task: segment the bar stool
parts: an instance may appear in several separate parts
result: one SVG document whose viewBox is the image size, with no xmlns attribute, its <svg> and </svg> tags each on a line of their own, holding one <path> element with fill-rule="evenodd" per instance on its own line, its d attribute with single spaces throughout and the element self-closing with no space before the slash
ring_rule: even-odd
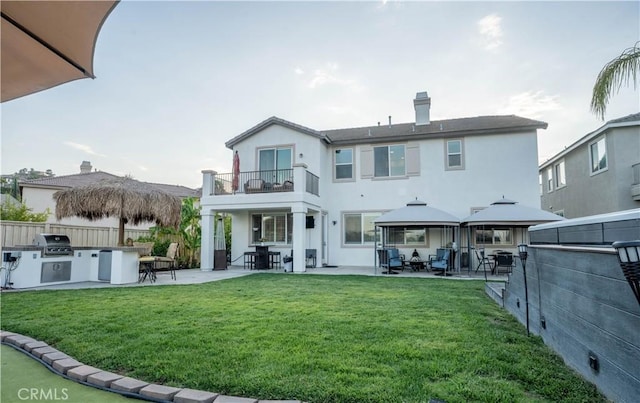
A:
<svg viewBox="0 0 640 403">
<path fill-rule="evenodd" d="M 269 256 L 269 268 L 273 268 L 277 266 L 277 268 L 281 268 L 281 252 L 271 251 L 268 252 Z"/>
<path fill-rule="evenodd" d="M 250 251 L 248 252 L 244 252 L 244 269 L 250 268 L 248 269 L 252 270 L 255 268 L 255 264 L 257 256 L 257 252 L 254 252 Z"/>
</svg>

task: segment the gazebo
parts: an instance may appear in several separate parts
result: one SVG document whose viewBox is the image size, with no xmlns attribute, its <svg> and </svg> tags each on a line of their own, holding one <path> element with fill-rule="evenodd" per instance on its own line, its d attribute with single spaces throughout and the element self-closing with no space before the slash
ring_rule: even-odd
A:
<svg viewBox="0 0 640 403">
<path fill-rule="evenodd" d="M 515 201 L 507 199 L 503 198 L 493 203 L 488 207 L 473 214 L 465 218 L 460 223 L 467 228 L 467 247 L 469 256 L 471 256 L 472 239 L 472 229 L 483 231 L 489 231 L 495 228 L 510 228 L 519 229 L 520 241 L 517 233 L 512 234 L 513 239 L 510 242 L 514 244 L 514 248 L 519 243 L 528 243 L 528 234 L 527 230 L 529 226 L 550 222 L 564 220 L 561 216 L 543 210 L 522 205 Z M 484 242 L 486 234 L 482 234 L 481 240 Z"/>
<path fill-rule="evenodd" d="M 427 205 L 427 203 L 416 199 L 410 202 L 404 207 L 385 213 L 373 221 L 376 227 L 376 235 L 378 232 L 378 227 L 382 229 L 382 238 L 379 246 L 383 248 L 392 243 L 390 239 L 390 233 L 394 227 L 421 229 L 437 227 L 442 229 L 442 233 L 440 241 L 444 244 L 451 242 L 451 247 L 455 251 L 459 242 L 459 232 L 460 222 L 459 218 L 447 212 Z M 377 270 L 377 256 L 378 242 L 375 242 L 374 263 Z"/>
</svg>

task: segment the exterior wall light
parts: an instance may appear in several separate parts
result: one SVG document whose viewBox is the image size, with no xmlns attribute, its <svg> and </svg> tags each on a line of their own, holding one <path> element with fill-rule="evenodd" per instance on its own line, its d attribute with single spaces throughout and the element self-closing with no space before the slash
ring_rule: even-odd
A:
<svg viewBox="0 0 640 403">
<path fill-rule="evenodd" d="M 526 321 L 527 335 L 528 336 L 530 335 L 529 318 L 529 312 L 528 289 L 527 284 L 526 265 L 526 261 L 528 257 L 528 245 L 524 244 L 519 244 L 518 247 L 519 256 L 522 264 L 524 280 L 525 296 Z"/>
<path fill-rule="evenodd" d="M 616 249 L 618 254 L 619 263 L 624 275 L 628 282 L 639 304 L 640 304 L 640 240 L 633 241 L 620 241 L 612 243 L 612 247 Z"/>
</svg>

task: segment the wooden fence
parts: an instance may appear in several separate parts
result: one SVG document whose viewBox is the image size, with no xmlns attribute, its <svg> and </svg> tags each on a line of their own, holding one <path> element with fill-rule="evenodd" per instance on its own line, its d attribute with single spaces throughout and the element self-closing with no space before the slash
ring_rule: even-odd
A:
<svg viewBox="0 0 640 403">
<path fill-rule="evenodd" d="M 31 245 L 36 235 L 40 233 L 58 234 L 67 235 L 70 239 L 71 245 L 75 247 L 94 246 L 117 246 L 118 228 L 112 227 L 89 227 L 57 224 L 55 223 L 40 223 L 8 221 L 2 221 L 0 224 L 0 244 L 4 247 L 23 245 Z M 124 239 L 131 238 L 136 239 L 142 236 L 149 236 L 149 230 L 125 229 Z"/>
</svg>

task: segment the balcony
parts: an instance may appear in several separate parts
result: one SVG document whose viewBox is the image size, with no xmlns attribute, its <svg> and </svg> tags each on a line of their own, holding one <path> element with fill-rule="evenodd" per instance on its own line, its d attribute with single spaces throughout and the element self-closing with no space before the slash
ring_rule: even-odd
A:
<svg viewBox="0 0 640 403">
<path fill-rule="evenodd" d="M 635 163 L 637 164 L 632 165 L 632 173 L 633 181 L 631 187 L 631 195 L 633 200 L 636 201 L 640 201 L 640 163 Z"/>
<path fill-rule="evenodd" d="M 204 176 L 203 189 L 203 196 L 209 195 L 213 196 L 247 194 L 259 194 L 304 191 L 314 195 L 319 196 L 319 177 L 305 169 L 307 165 L 301 164 L 293 167 L 295 168 L 287 169 L 252 171 L 241 172 L 237 175 L 230 173 L 225 173 L 219 174 L 213 171 L 203 171 Z"/>
</svg>

